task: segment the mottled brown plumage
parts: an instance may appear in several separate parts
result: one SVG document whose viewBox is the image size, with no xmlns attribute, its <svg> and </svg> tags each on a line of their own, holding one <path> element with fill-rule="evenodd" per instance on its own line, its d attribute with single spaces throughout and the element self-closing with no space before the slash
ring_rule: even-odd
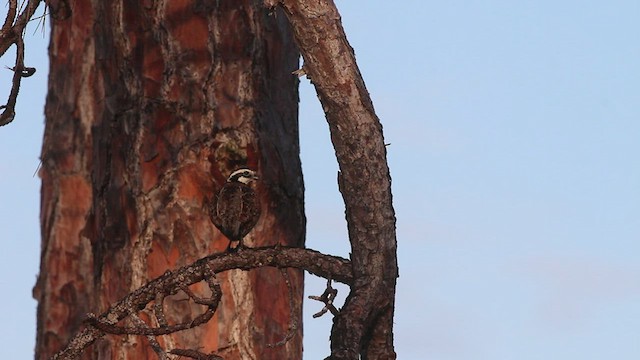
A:
<svg viewBox="0 0 640 360">
<path fill-rule="evenodd" d="M 252 170 L 246 169 L 241 169 L 233 172 L 227 181 L 219 191 L 210 209 L 211 218 L 214 225 L 230 240 L 229 249 L 231 246 L 231 242 L 238 241 L 240 247 L 242 244 L 242 240 L 253 228 L 256 224 L 260 216 L 261 211 L 259 202 L 254 189 L 250 186 L 250 182 L 258 178 Z"/>
</svg>

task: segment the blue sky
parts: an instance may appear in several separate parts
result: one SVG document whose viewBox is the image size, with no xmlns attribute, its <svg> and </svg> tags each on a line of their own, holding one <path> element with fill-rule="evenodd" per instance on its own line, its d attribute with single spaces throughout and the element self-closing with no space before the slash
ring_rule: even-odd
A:
<svg viewBox="0 0 640 360">
<path fill-rule="evenodd" d="M 399 277 L 395 325 L 396 347 L 400 359 L 640 359 L 640 62 L 640 2 L 632 1 L 588 2 L 568 1 L 450 1 L 445 3 L 413 0 L 400 3 L 374 0 L 365 2 L 338 1 L 344 25 L 385 132 L 398 222 Z M 0 327 L 0 354 L 17 359 L 32 358 L 35 327 L 35 301 L 30 297 L 39 262 L 39 179 L 34 177 L 40 152 L 46 84 L 46 41 L 32 30 L 28 32 L 27 63 L 38 67 L 38 72 L 23 83 L 16 121 L 0 130 L 0 227 L 5 251 L 0 254 L 0 284 L 5 294 L 0 300 L 1 318 L 14 327 Z M 300 112 L 302 156 L 305 179 L 309 247 L 344 256 L 349 255 L 342 201 L 335 185 L 337 167 L 324 116 L 311 86 L 302 78 Z M 305 359 L 318 359 L 328 355 L 330 318 L 311 319 L 311 314 L 319 310 L 319 304 L 307 300 L 305 304 Z M 308 276 L 307 292 L 321 294 L 325 282 Z M 7 70 L 0 77 L 7 84 L 11 73 Z M 12 62 L 2 58 L 2 66 Z M 7 86 L 0 93 L 5 98 Z"/>
</svg>

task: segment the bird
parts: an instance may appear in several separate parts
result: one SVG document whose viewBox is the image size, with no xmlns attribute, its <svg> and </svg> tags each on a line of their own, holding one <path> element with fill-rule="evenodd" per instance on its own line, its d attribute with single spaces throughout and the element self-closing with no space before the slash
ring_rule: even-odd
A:
<svg viewBox="0 0 640 360">
<path fill-rule="evenodd" d="M 230 241 L 226 251 L 229 251 L 233 242 L 238 242 L 237 248 L 241 247 L 243 238 L 254 228 L 260 217 L 261 213 L 260 204 L 255 191 L 251 186 L 252 181 L 259 179 L 255 171 L 245 168 L 241 168 L 231 173 L 227 180 L 217 194 L 214 201 L 210 204 L 210 216 L 213 223 Z"/>
</svg>

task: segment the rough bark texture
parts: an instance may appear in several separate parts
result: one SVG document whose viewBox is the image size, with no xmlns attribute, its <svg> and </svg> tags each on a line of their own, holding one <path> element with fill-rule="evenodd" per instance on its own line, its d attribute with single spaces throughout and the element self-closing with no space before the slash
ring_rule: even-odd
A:
<svg viewBox="0 0 640 360">
<path fill-rule="evenodd" d="M 92 315 L 83 330 L 75 334 L 65 349 L 57 353 L 52 359 L 57 360 L 69 360 L 74 359 L 97 340 L 107 334 L 163 334 L 174 332 L 166 326 L 148 327 L 143 330 L 124 329 L 121 325 L 113 325 L 126 318 L 134 317 L 151 302 L 163 296 L 167 296 L 205 279 L 214 288 L 218 287 L 215 278 L 211 278 L 211 273 L 218 273 L 232 269 L 241 269 L 245 270 L 267 266 L 304 269 L 315 275 L 327 278 L 350 285 L 353 281 L 351 262 L 339 257 L 325 255 L 306 248 L 275 246 L 249 249 L 242 248 L 232 253 L 217 253 L 198 260 L 192 264 L 164 274 L 132 292 L 112 306 L 102 314 Z M 191 328 L 192 321 L 201 324 L 195 319 L 189 319 L 182 323 L 170 325 L 183 329 L 187 327 Z M 219 298 L 213 295 L 210 303 L 205 303 L 214 312 L 218 306 Z M 203 311 L 202 318 L 209 318 Z"/>
<path fill-rule="evenodd" d="M 398 274 L 396 251 L 395 214 L 392 206 L 391 183 L 381 125 L 377 117 L 355 60 L 353 49 L 349 46 L 341 24 L 339 13 L 331 0 L 281 0 L 292 26 L 305 62 L 304 67 L 315 87 L 325 112 L 341 173 L 338 180 L 345 204 L 351 248 L 354 283 L 341 313 L 335 317 L 331 337 L 332 359 L 395 359 L 396 355 L 393 346 L 393 317 L 396 281 Z"/>
<path fill-rule="evenodd" d="M 68 17 L 52 20 L 51 61 L 42 162 L 42 247 L 40 275 L 33 294 L 39 303 L 36 358 L 43 360 L 62 348 L 80 326 L 86 312 L 99 313 L 149 279 L 211 253 L 226 249 L 227 240 L 218 233 L 203 208 L 234 168 L 247 165 L 259 171 L 261 181 L 258 187 L 263 217 L 244 243 L 249 246 L 281 244 L 300 246 L 304 245 L 303 184 L 300 168 L 297 123 L 297 80 L 289 74 L 298 67 L 298 54 L 284 16 L 271 15 L 257 0 L 175 1 L 75 1 Z M 228 359 L 293 359 L 301 357 L 301 335 L 281 347 L 268 350 L 265 345 L 279 340 L 286 334 L 290 322 L 288 293 L 280 273 L 274 269 L 260 269 L 249 272 L 237 271 L 222 277 L 223 302 L 212 321 L 200 328 L 163 337 L 160 342 L 167 348 L 178 346 L 208 352 L 214 351 Z M 83 357 L 90 359 L 135 359 L 156 358 L 143 336 L 110 337 L 100 339 Z M 198 306 L 176 297 L 169 300 L 169 321 L 193 317 L 201 311 Z M 289 270 L 296 295 L 296 315 L 301 314 L 302 272 Z"/>
</svg>

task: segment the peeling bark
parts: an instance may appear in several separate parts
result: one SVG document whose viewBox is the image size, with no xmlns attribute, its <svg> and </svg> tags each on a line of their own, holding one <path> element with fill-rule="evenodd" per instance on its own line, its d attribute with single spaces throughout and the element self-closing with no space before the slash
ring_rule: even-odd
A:
<svg viewBox="0 0 640 360">
<path fill-rule="evenodd" d="M 297 80 L 289 74 L 298 67 L 298 54 L 284 16 L 273 16 L 256 1 L 92 1 L 76 1 L 68 16 L 52 21 L 50 53 L 51 62 L 42 163 L 42 246 L 40 274 L 33 293 L 39 304 L 36 358 L 44 360 L 64 346 L 88 312 L 99 313 L 150 279 L 209 254 L 226 249 L 227 240 L 217 232 L 204 209 L 231 170 L 246 165 L 258 170 L 261 180 L 258 190 L 262 206 L 262 219 L 244 243 L 250 246 L 281 245 L 304 246 L 303 187 L 299 156 L 297 114 Z M 287 289 L 280 273 L 273 268 L 222 276 L 223 301 L 212 321 L 200 328 L 162 337 L 164 345 L 218 352 L 227 359 L 252 358 L 268 359 L 301 358 L 301 335 L 281 347 L 267 350 L 265 344 L 275 342 L 286 334 L 290 321 Z M 90 359 L 153 358 L 157 356 L 140 336 L 104 337 L 84 357 Z M 167 299 L 172 311 L 169 322 L 197 314 L 198 308 L 178 299 Z M 295 314 L 301 315 L 302 271 L 291 271 L 290 276 L 297 294 Z"/>
</svg>

